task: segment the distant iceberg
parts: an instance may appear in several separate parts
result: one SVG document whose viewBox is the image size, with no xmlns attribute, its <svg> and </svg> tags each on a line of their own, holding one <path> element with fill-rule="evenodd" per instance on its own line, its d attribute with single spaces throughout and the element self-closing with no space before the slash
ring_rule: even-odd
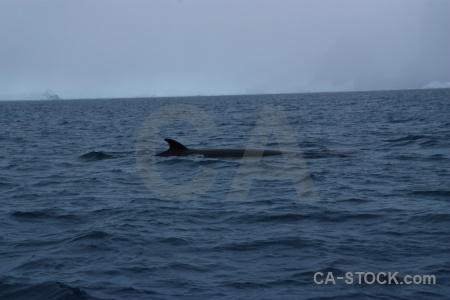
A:
<svg viewBox="0 0 450 300">
<path fill-rule="evenodd" d="M 442 88 L 450 88 L 450 82 L 432 82 L 422 87 L 423 89 L 427 89 Z"/>
<path fill-rule="evenodd" d="M 50 90 L 46 90 L 44 93 L 40 92 L 19 93 L 17 94 L 0 94 L 0 101 L 3 100 L 11 101 L 12 100 L 62 100 L 62 98 L 57 95 Z"/>
<path fill-rule="evenodd" d="M 61 98 L 56 94 L 50 91 L 51 90 L 46 90 L 44 94 L 42 95 L 41 100 L 62 100 L 62 98 Z"/>
</svg>

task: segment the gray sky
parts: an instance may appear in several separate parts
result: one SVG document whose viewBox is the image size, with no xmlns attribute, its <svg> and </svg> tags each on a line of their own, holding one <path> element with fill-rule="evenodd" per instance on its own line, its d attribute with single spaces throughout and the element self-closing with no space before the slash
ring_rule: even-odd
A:
<svg viewBox="0 0 450 300">
<path fill-rule="evenodd" d="M 275 93 L 313 91 L 420 88 L 432 82 L 450 82 L 450 0 L 246 0 L 133 0 L 129 1 L 107 0 L 0 0 L 0 95 L 8 95 L 41 92 L 49 89 L 65 98 L 233 94 L 252 93 Z"/>
</svg>

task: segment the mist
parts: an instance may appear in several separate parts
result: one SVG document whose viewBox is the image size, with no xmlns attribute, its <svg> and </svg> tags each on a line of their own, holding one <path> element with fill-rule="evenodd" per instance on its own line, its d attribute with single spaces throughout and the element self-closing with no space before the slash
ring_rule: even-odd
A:
<svg viewBox="0 0 450 300">
<path fill-rule="evenodd" d="M 123 1 L 62 1 L 2 0 L 0 4 L 0 99 L 50 90 L 64 98 L 134 97 L 243 94 L 400 89 L 422 88 L 433 83 L 444 86 L 450 82 L 450 31 L 450 1 L 400 0 L 333 1 L 329 0 L 299 1 L 245 0 Z"/>
</svg>

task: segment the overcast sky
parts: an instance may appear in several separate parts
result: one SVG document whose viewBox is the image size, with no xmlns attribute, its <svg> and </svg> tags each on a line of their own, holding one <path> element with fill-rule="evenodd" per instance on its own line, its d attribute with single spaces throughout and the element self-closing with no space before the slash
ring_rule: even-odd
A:
<svg viewBox="0 0 450 300">
<path fill-rule="evenodd" d="M 49 89 L 64 98 L 115 97 L 233 94 L 344 90 L 364 90 L 420 88 L 432 82 L 450 82 L 450 0 L 282 0 L 133 0 L 129 1 L 107 0 L 0 0 L 0 95 L 10 95 L 41 92 Z"/>
</svg>

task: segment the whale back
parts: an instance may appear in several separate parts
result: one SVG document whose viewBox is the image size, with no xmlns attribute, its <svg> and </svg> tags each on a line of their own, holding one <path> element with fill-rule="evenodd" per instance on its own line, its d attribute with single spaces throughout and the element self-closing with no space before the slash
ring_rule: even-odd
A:
<svg viewBox="0 0 450 300">
<path fill-rule="evenodd" d="M 185 146 L 179 142 L 169 138 L 164 139 L 169 145 L 169 149 L 161 153 L 154 155 L 157 156 L 167 157 L 172 156 L 182 156 L 199 155 L 206 158 L 229 158 L 256 157 L 267 156 L 282 155 L 282 152 L 277 150 L 253 149 L 190 149 Z"/>
</svg>

